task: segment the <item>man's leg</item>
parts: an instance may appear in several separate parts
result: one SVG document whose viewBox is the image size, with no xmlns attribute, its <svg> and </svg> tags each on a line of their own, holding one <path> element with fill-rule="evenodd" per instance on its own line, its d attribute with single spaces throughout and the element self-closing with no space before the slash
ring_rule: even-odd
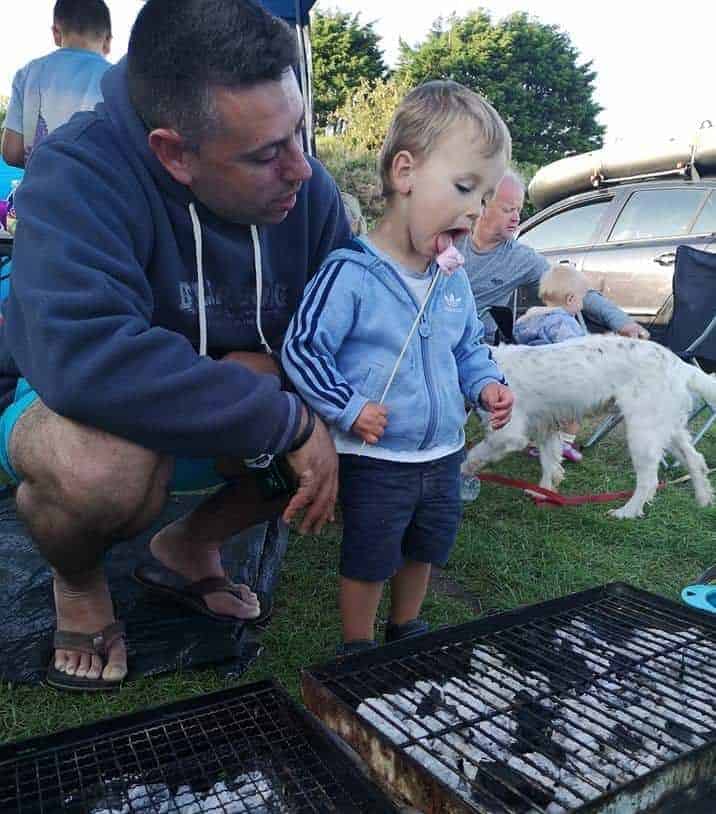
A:
<svg viewBox="0 0 716 814">
<path fill-rule="evenodd" d="M 58 630 L 93 634 L 114 620 L 114 613 L 102 563 L 104 552 L 116 541 L 134 536 L 156 519 L 164 505 L 173 461 L 129 442 L 58 416 L 37 399 L 19 419 L 12 433 L 9 447 L 10 461 L 21 479 L 16 496 L 17 507 L 42 555 L 52 567 L 55 578 L 54 589 Z M 55 654 L 55 667 L 71 675 L 117 680 L 126 674 L 126 654 L 123 641 L 118 640 L 112 648 L 105 666 L 99 656 L 58 649 Z"/>
</svg>

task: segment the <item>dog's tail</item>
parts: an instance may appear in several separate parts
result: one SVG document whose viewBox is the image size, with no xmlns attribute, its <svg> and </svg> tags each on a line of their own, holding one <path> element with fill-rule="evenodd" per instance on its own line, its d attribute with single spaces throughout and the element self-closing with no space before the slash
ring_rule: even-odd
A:
<svg viewBox="0 0 716 814">
<path fill-rule="evenodd" d="M 689 390 L 699 395 L 716 411 L 716 377 L 707 374 L 700 370 L 694 366 L 690 366 L 691 371 L 687 385 Z"/>
</svg>

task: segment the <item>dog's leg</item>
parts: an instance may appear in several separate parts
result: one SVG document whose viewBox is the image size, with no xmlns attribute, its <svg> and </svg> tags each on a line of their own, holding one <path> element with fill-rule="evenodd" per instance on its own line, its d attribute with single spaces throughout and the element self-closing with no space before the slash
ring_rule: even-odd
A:
<svg viewBox="0 0 716 814">
<path fill-rule="evenodd" d="M 656 492 L 658 485 L 658 468 L 665 446 L 665 439 L 655 430 L 655 426 L 650 425 L 640 425 L 625 415 L 627 443 L 636 475 L 636 486 L 633 494 L 627 503 L 622 507 L 609 511 L 610 515 L 618 519 L 625 519 L 642 517 L 645 503 L 650 502 Z"/>
<path fill-rule="evenodd" d="M 684 429 L 674 435 L 670 446 L 672 451 L 677 458 L 687 469 L 690 475 L 698 505 L 704 507 L 712 504 L 714 499 L 713 489 L 708 479 L 708 469 L 704 457 L 693 445 L 689 431 Z"/>
<path fill-rule="evenodd" d="M 509 453 L 521 450 L 527 445 L 528 441 L 525 422 L 518 417 L 513 416 L 509 424 L 498 431 L 488 431 L 484 439 L 469 450 L 466 459 L 461 468 L 462 474 L 471 475 L 478 473 L 483 467 L 492 462 L 499 461 Z"/>
<path fill-rule="evenodd" d="M 562 454 L 562 444 L 559 432 L 552 432 L 540 440 L 539 444 L 540 462 L 542 470 L 542 476 L 539 484 L 542 488 L 551 489 L 557 489 L 564 477 L 564 470 L 561 464 Z"/>
</svg>

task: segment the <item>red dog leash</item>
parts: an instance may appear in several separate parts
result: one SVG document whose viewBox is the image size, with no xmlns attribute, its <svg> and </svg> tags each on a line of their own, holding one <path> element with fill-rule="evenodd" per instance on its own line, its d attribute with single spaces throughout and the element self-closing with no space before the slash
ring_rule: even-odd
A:
<svg viewBox="0 0 716 814">
<path fill-rule="evenodd" d="M 561 506 L 575 506 L 592 503 L 606 503 L 627 498 L 632 495 L 633 491 L 623 491 L 594 494 L 566 496 L 527 481 L 507 477 L 492 473 L 479 473 L 477 476 L 481 482 L 493 482 L 505 486 L 526 490 L 536 494 L 532 497 L 538 505 L 546 503 Z M 660 481 L 657 488 L 661 489 L 666 486 L 666 482 Z"/>
</svg>

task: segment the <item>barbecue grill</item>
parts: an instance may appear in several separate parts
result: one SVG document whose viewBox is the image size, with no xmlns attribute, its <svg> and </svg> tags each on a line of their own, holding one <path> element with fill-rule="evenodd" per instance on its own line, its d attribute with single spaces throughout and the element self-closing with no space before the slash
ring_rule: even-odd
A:
<svg viewBox="0 0 716 814">
<path fill-rule="evenodd" d="M 716 621 L 711 617 L 619 582 L 559 599 L 492 616 L 306 670 L 301 677 L 305 703 L 360 753 L 377 779 L 425 813 L 480 812 L 484 814 L 635 814 L 646 813 L 713 814 L 716 810 Z"/>
<path fill-rule="evenodd" d="M 68 812 L 88 814 L 200 814 L 270 814 L 301 812 L 396 813 L 392 804 L 356 767 L 330 733 L 273 682 L 260 682 L 125 716 L 0 748 L 0 811 L 24 814 Z"/>
</svg>

